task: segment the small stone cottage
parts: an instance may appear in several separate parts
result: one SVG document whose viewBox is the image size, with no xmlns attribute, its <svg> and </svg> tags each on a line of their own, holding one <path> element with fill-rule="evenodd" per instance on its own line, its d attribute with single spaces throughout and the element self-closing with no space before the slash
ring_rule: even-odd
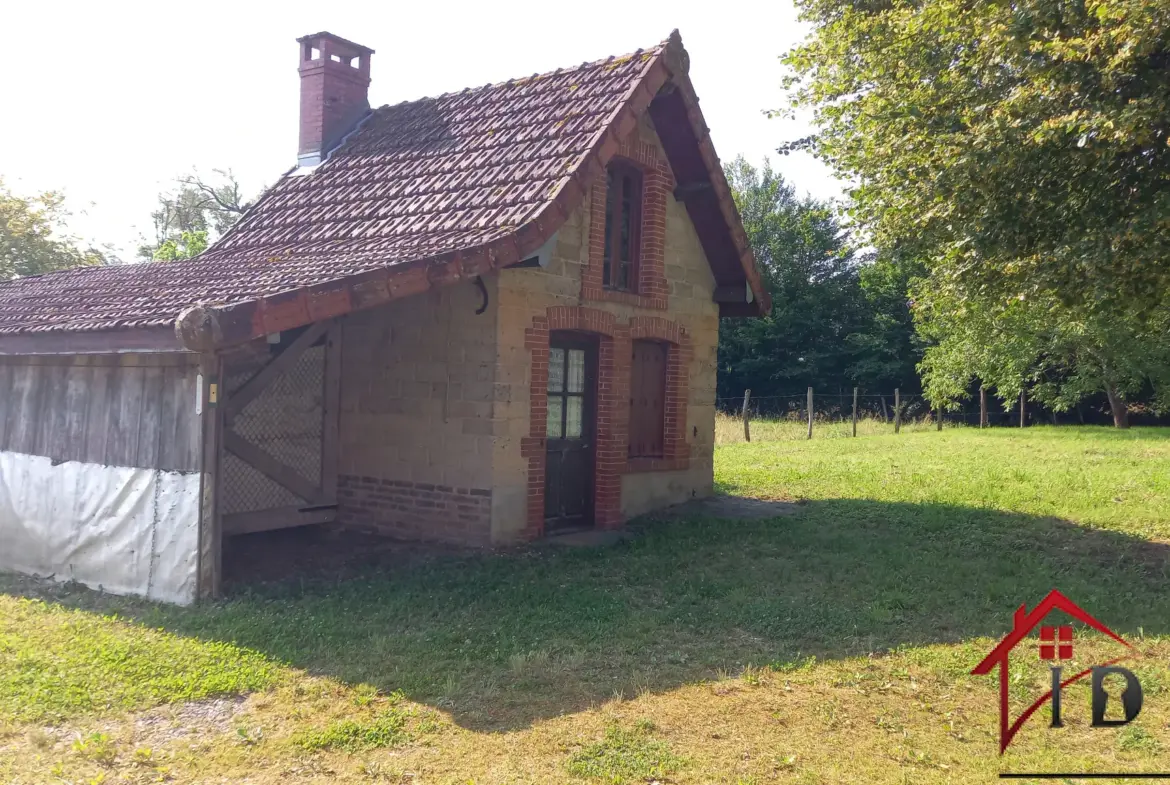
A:
<svg viewBox="0 0 1170 785">
<path fill-rule="evenodd" d="M 654 48 L 540 75 L 371 110 L 367 98 L 372 50 L 324 32 L 298 39 L 301 96 L 299 160 L 209 252 L 187 261 L 80 269 L 0 283 L 0 566 L 178 602 L 218 593 L 222 555 L 238 535 L 311 524 L 353 527 L 405 538 L 485 546 L 531 540 L 562 530 L 617 527 L 633 515 L 711 493 L 718 319 L 760 315 L 770 307 L 688 75 L 690 61 L 677 33 Z"/>
</svg>

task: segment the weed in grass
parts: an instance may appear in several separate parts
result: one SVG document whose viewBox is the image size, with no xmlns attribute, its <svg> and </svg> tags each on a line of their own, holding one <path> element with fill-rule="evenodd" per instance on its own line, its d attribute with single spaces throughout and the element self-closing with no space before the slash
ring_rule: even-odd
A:
<svg viewBox="0 0 1170 785">
<path fill-rule="evenodd" d="M 290 741 L 295 745 L 307 750 L 338 750 L 352 753 L 376 748 L 401 746 L 412 739 L 407 727 L 407 714 L 403 709 L 392 707 L 380 712 L 368 721 L 346 719 L 332 723 L 324 729 L 298 732 Z"/>
<path fill-rule="evenodd" d="M 365 707 L 371 705 L 377 698 L 379 694 L 379 690 L 373 685 L 363 683 L 355 686 L 351 698 L 352 703 L 358 707 Z"/>
<path fill-rule="evenodd" d="M 646 734 L 651 733 L 657 729 L 656 724 L 650 718 L 640 718 L 634 722 L 634 730 L 639 733 Z"/>
<path fill-rule="evenodd" d="M 131 763 L 136 766 L 146 768 L 154 768 L 157 764 L 152 748 L 137 748 L 132 755 L 131 759 Z"/>
<path fill-rule="evenodd" d="M 758 687 L 762 686 L 768 682 L 768 670 L 748 664 L 744 669 L 740 677 L 741 681 L 746 685 L 752 687 Z"/>
<path fill-rule="evenodd" d="M 1136 752 L 1153 755 L 1161 749 L 1157 738 L 1144 728 L 1138 725 L 1128 725 L 1118 735 L 1117 743 L 1119 749 L 1125 752 Z"/>
<path fill-rule="evenodd" d="M 117 755 L 116 745 L 106 733 L 94 732 L 83 738 L 76 739 L 72 745 L 72 750 L 82 757 L 93 762 L 103 766 L 109 766 L 113 764 Z"/>
<path fill-rule="evenodd" d="M 616 785 L 623 783 L 645 782 L 653 778 L 668 776 L 682 767 L 684 761 L 673 753 L 667 744 L 650 736 L 648 731 L 636 729 L 628 730 L 612 724 L 606 731 L 603 740 L 586 746 L 572 754 L 565 765 L 570 774 Z"/>
<path fill-rule="evenodd" d="M 377 761 L 358 763 L 357 771 L 364 779 L 374 782 L 399 783 L 412 783 L 415 779 L 414 775 L 397 767 L 392 767 Z"/>
</svg>

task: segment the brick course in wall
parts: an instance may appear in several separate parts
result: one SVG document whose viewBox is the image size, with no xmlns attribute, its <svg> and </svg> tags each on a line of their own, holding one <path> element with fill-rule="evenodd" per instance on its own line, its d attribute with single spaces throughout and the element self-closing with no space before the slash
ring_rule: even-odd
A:
<svg viewBox="0 0 1170 785">
<path fill-rule="evenodd" d="M 491 491 L 486 489 L 462 488 L 441 485 L 346 475 L 339 477 L 339 516 L 351 527 L 404 539 L 441 541 L 476 546 L 490 546 Z"/>
</svg>

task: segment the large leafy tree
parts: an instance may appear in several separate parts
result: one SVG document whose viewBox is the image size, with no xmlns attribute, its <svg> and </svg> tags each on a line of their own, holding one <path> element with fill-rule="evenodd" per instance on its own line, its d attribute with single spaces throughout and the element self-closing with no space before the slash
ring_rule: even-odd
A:
<svg viewBox="0 0 1170 785">
<path fill-rule="evenodd" d="M 797 103 L 812 107 L 820 130 L 813 143 L 817 152 L 857 184 L 852 193 L 857 216 L 881 248 L 921 243 L 938 270 L 935 286 L 954 288 L 954 297 L 1051 297 L 1099 310 L 1121 303 L 1156 303 L 1170 283 L 1170 4 L 1145 0 L 990 0 L 797 0 L 804 19 L 815 25 L 808 41 L 787 54 Z"/>
<path fill-rule="evenodd" d="M 919 384 L 917 366 L 923 355 L 923 339 L 916 334 L 911 307 L 910 289 L 927 272 L 921 260 L 912 255 L 893 250 L 875 253 L 859 270 L 859 281 L 865 300 L 867 311 L 863 325 L 846 339 L 846 346 L 852 358 L 847 375 L 859 385 L 871 389 L 890 389 L 915 390 Z"/>
<path fill-rule="evenodd" d="M 1160 389 L 1169 381 L 1161 347 L 1167 343 L 1170 255 L 1170 4 L 1134 0 L 1025 0 L 973 3 L 957 0 L 797 0 L 804 18 L 814 25 L 808 41 L 787 54 L 796 104 L 813 108 L 819 133 L 804 142 L 852 182 L 853 216 L 879 247 L 899 247 L 928 263 L 917 311 L 923 334 L 937 342 L 922 367 L 935 402 L 951 401 L 963 393 L 974 374 L 1010 397 L 1025 385 L 1054 408 L 1066 408 L 1091 391 L 1107 393 L 1118 425 L 1125 425 L 1125 396 Z"/>
<path fill-rule="evenodd" d="M 772 296 L 773 308 L 767 317 L 749 320 L 725 319 L 720 326 L 720 396 L 740 396 L 747 387 L 757 396 L 791 394 L 809 385 L 822 389 L 836 389 L 847 381 L 850 358 L 847 348 L 847 336 L 856 331 L 865 320 L 865 302 L 859 285 L 858 262 L 848 244 L 847 237 L 831 204 L 796 196 L 795 189 L 766 164 L 759 170 L 740 158 L 727 167 L 727 174 L 764 281 Z"/>
<path fill-rule="evenodd" d="M 104 252 L 69 234 L 66 225 L 70 214 L 66 208 L 63 195 L 58 192 L 48 191 L 26 198 L 12 193 L 0 178 L 0 281 L 80 266 L 105 264 L 108 258 Z"/>
<path fill-rule="evenodd" d="M 159 195 L 157 207 L 151 214 L 155 237 L 153 241 L 144 243 L 138 249 L 139 258 L 145 260 L 170 261 L 197 256 L 238 221 L 248 206 L 243 199 L 241 186 L 230 170 L 214 170 L 211 178 L 204 178 L 197 172 L 177 178 L 172 189 Z"/>
<path fill-rule="evenodd" d="M 1128 427 L 1128 400 L 1137 394 L 1146 396 L 1157 410 L 1170 408 L 1170 310 L 1164 308 L 1110 313 L 1107 318 L 1089 311 L 1069 308 L 1056 299 L 1015 298 L 995 308 L 950 302 L 925 288 L 920 304 L 921 330 L 938 341 L 928 348 L 921 366 L 928 395 L 937 401 L 951 401 L 964 397 L 973 378 L 993 387 L 1007 404 L 1025 390 L 1033 398 L 1055 411 L 1068 411 L 1085 397 L 1104 394 L 1109 404 L 1116 428 Z"/>
</svg>

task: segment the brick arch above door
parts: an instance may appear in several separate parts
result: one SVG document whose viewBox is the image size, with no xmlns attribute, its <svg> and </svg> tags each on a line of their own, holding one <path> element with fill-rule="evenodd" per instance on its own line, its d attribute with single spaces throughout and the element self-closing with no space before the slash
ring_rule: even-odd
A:
<svg viewBox="0 0 1170 785">
<path fill-rule="evenodd" d="M 578 331 L 599 336 L 598 357 L 597 424 L 594 476 L 594 512 L 596 529 L 607 529 L 621 526 L 621 477 L 625 472 L 682 469 L 688 465 L 689 453 L 685 437 L 687 397 L 689 393 L 688 370 L 691 353 L 690 337 L 679 324 L 661 317 L 634 317 L 623 323 L 613 313 L 583 306 L 554 306 L 532 319 L 532 326 L 525 330 L 525 346 L 531 356 L 529 435 L 521 439 L 521 454 L 528 462 L 526 539 L 536 539 L 544 533 L 549 361 L 550 334 L 554 331 Z M 667 372 L 666 427 L 663 459 L 628 460 L 630 367 L 633 339 L 654 339 L 671 344 Z"/>
</svg>

